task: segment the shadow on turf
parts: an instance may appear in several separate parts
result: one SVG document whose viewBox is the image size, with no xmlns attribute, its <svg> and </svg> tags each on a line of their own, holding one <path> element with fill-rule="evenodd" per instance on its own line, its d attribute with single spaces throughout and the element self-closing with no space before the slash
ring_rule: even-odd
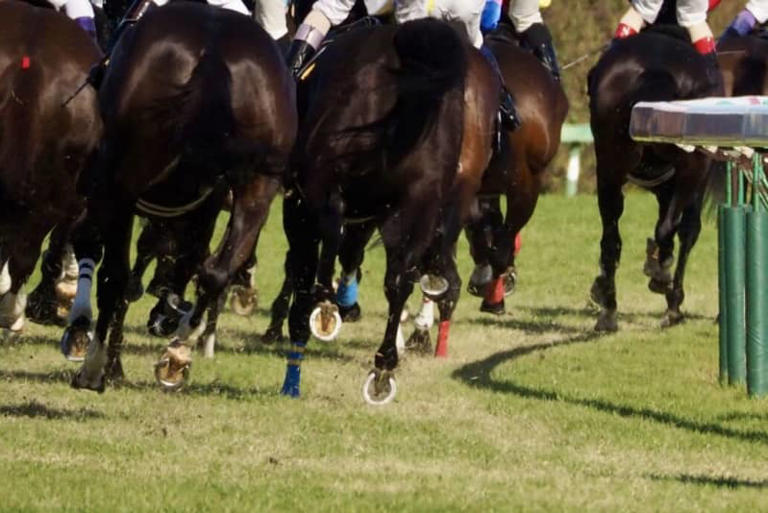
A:
<svg viewBox="0 0 768 513">
<path fill-rule="evenodd" d="M 652 421 L 697 433 L 710 434 L 751 442 L 768 444 L 768 431 L 740 430 L 732 429 L 716 423 L 697 421 L 658 410 L 613 403 L 602 399 L 588 399 L 569 396 L 560 392 L 522 385 L 509 381 L 494 380 L 491 375 L 496 367 L 533 353 L 545 351 L 552 348 L 593 341 L 601 337 L 601 333 L 587 332 L 556 342 L 530 345 L 496 353 L 485 359 L 464 365 L 453 372 L 452 377 L 472 387 L 517 395 L 524 398 L 558 402 L 585 407 L 623 417 L 632 417 Z"/>
<path fill-rule="evenodd" d="M 0 405 L 0 416 L 42 418 L 55 420 L 66 419 L 82 420 L 91 419 L 106 418 L 103 413 L 86 408 L 70 409 L 62 409 L 52 408 L 33 400 L 24 403 L 11 405 Z"/>
<path fill-rule="evenodd" d="M 706 486 L 713 486 L 732 489 L 743 488 L 754 488 L 759 489 L 768 488 L 768 480 L 757 481 L 726 476 L 690 475 L 692 474 L 664 475 L 653 474 L 649 476 L 651 480 L 666 481 L 677 481 L 686 484 L 692 484 Z"/>
<path fill-rule="evenodd" d="M 218 338 L 226 341 L 229 337 L 247 341 L 245 345 L 217 344 L 215 348 L 215 353 L 228 354 L 241 354 L 270 355 L 282 358 L 289 347 L 286 343 L 268 344 L 261 343 L 261 333 L 253 332 L 239 329 L 226 328 L 218 330 Z M 123 344 L 122 353 L 143 356 L 155 356 L 159 358 L 167 346 L 168 339 L 152 336 L 147 333 L 146 328 L 133 326 L 126 326 L 123 333 L 130 334 L 132 339 L 139 338 L 146 342 L 137 344 L 129 342 Z M 334 346 L 313 340 L 308 346 L 305 353 L 308 357 L 347 362 L 353 361 L 353 357 L 340 351 Z M 0 341 L 0 347 L 16 347 L 37 345 L 55 347 L 58 351 L 58 341 L 45 336 L 21 336 L 12 340 Z M 202 357 L 201 352 L 196 352 L 195 357 Z"/>
<path fill-rule="evenodd" d="M 209 396 L 220 396 L 228 399 L 239 400 L 255 396 L 268 396 L 277 395 L 277 388 L 262 389 L 255 387 L 242 388 L 217 381 L 202 383 L 194 382 L 194 374 L 191 381 L 179 391 L 168 393 L 185 395 L 211 397 Z M 74 366 L 71 370 L 65 369 L 47 373 L 43 372 L 14 371 L 0 370 L 0 381 L 28 381 L 46 384 L 62 383 L 69 385 L 76 369 Z M 130 381 L 126 380 L 119 384 L 108 383 L 106 394 L 112 389 L 124 389 L 142 392 L 163 392 L 159 385 L 153 381 Z M 5 414 L 4 407 L 0 406 L 0 415 Z"/>
</svg>

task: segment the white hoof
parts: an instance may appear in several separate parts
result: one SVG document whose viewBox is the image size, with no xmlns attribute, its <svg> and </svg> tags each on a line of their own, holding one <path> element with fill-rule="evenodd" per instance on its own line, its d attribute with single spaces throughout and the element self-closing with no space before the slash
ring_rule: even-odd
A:
<svg viewBox="0 0 768 513">
<path fill-rule="evenodd" d="M 337 308 L 323 304 L 321 304 L 314 309 L 311 314 L 309 320 L 310 329 L 313 335 L 318 339 L 325 342 L 329 342 L 335 340 L 339 334 L 342 324 L 342 320 Z"/>
<path fill-rule="evenodd" d="M 368 375 L 362 387 L 362 394 L 365 402 L 371 405 L 378 406 L 384 405 L 389 403 L 395 398 L 397 391 L 397 385 L 394 376 L 391 372 L 373 370 Z"/>
<path fill-rule="evenodd" d="M 437 298 L 443 295 L 449 289 L 449 284 L 447 280 L 441 276 L 425 274 L 421 277 L 419 284 L 424 294 L 432 298 Z"/>
</svg>

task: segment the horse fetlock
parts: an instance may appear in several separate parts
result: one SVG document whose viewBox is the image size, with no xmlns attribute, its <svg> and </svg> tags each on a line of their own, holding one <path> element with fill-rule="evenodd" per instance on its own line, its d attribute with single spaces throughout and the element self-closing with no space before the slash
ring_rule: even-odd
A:
<svg viewBox="0 0 768 513">
<path fill-rule="evenodd" d="M 609 308 L 612 302 L 615 306 L 615 285 L 613 280 L 604 275 L 600 275 L 595 278 L 590 290 L 590 300 L 602 308 Z"/>
<path fill-rule="evenodd" d="M 105 368 L 107 361 L 106 351 L 102 342 L 95 335 L 89 342 L 84 362 L 74 377 L 72 383 L 72 387 L 78 389 L 85 389 L 103 392 L 105 385 Z"/>
<path fill-rule="evenodd" d="M 19 331 L 23 326 L 23 317 L 27 302 L 27 295 L 21 290 L 18 295 L 11 292 L 6 292 L 0 299 L 0 327 L 8 329 L 12 331 Z"/>
<path fill-rule="evenodd" d="M 430 333 L 428 329 L 423 330 L 416 327 L 405 343 L 405 349 L 416 354 L 425 355 L 431 353 L 432 350 L 431 345 Z"/>
</svg>

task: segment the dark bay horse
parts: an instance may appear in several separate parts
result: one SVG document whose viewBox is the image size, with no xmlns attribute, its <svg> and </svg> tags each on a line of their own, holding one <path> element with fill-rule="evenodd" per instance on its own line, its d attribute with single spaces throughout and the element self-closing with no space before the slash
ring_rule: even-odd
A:
<svg viewBox="0 0 768 513">
<path fill-rule="evenodd" d="M 65 100 L 84 80 L 91 65 L 100 58 L 99 50 L 82 29 L 65 16 L 49 9 L 35 7 L 21 2 L 0 2 L 0 194 L 2 198 L 0 210 L 0 264 L 7 266 L 11 281 L 0 292 L 0 326 L 17 330 L 23 321 L 25 298 L 22 287 L 32 272 L 40 254 L 40 247 L 46 234 L 58 225 L 58 233 L 65 234 L 84 208 L 84 200 L 76 191 L 76 181 L 96 149 L 102 128 L 95 90 L 87 86 L 76 99 L 64 105 Z M 42 288 L 51 292 L 61 269 L 59 257 L 58 267 L 44 272 Z M 66 235 L 52 239 L 60 241 L 62 251 Z"/>
<path fill-rule="evenodd" d="M 179 386 L 190 362 L 187 340 L 202 326 L 202 315 L 252 253 L 270 204 L 279 187 L 296 133 L 295 85 L 273 40 L 247 16 L 201 4 L 176 3 L 151 11 L 119 40 L 99 94 L 106 131 L 88 185 L 88 216 L 74 239 L 80 266 L 80 285 L 89 283 L 103 243 L 104 261 L 98 275 L 98 300 L 99 314 L 84 364 L 73 380 L 73 386 L 103 391 L 105 375 L 119 379 L 123 375 L 119 352 L 122 341 L 122 324 L 126 308 L 125 293 L 129 275 L 130 228 L 135 211 L 150 217 L 169 218 L 172 214 L 197 229 L 197 239 L 206 241 L 189 249 L 189 262 L 200 259 L 199 248 L 207 244 L 228 188 L 234 192 L 233 207 L 226 234 L 218 249 L 198 268 L 181 266 L 177 280 L 189 280 L 190 273 L 197 271 L 198 298 L 157 367 L 158 378 L 165 386 Z M 82 340 L 90 324 L 89 306 L 76 311 L 82 289 L 79 285 L 71 326 L 65 336 Z M 109 351 L 105 347 L 110 326 Z"/>
<path fill-rule="evenodd" d="M 544 172 L 559 147 L 561 128 L 568 111 L 568 101 L 562 87 L 531 53 L 521 48 L 507 24 L 501 24 L 498 30 L 486 37 L 486 44 L 496 56 L 507 86 L 515 98 L 522 124 L 518 130 L 504 132 L 501 142 L 501 150 L 494 158 L 485 174 L 479 196 L 480 214 L 466 228 L 474 261 L 477 266 L 490 265 L 492 272 L 491 279 L 485 290 L 481 310 L 493 313 L 504 312 L 504 278 L 514 272 L 514 240 L 516 235 L 526 224 L 533 214 L 541 188 Z M 506 196 L 507 210 L 503 219 L 499 206 L 499 195 Z"/>
<path fill-rule="evenodd" d="M 718 59 L 723 76 L 725 92 L 726 96 L 760 95 L 768 94 L 768 39 L 757 34 L 751 34 L 744 37 L 726 37 L 718 42 Z"/>
<path fill-rule="evenodd" d="M 643 272 L 650 277 L 649 286 L 651 291 L 666 295 L 667 309 L 662 320 L 662 326 L 670 326 L 683 320 L 680 306 L 684 298 L 683 280 L 687 258 L 700 233 L 702 203 L 711 172 L 710 158 L 698 152 L 689 153 L 671 144 L 642 144 L 634 142 L 628 134 L 631 109 L 637 101 L 670 101 L 723 95 L 722 86 L 707 79 L 706 63 L 676 27 L 664 27 L 647 30 L 638 35 L 614 42 L 590 72 L 588 80 L 592 131 L 594 135 L 597 164 L 598 203 L 603 227 L 601 243 L 600 272 L 592 285 L 591 298 L 602 308 L 595 329 L 601 331 L 614 331 L 618 328 L 615 276 L 621 253 L 621 242 L 618 223 L 624 207 L 623 185 L 630 180 L 653 192 L 659 202 L 659 215 L 653 237 L 648 239 L 647 256 Z M 676 233 L 680 242 L 677 265 L 672 275 L 674 241 Z"/>
<path fill-rule="evenodd" d="M 398 362 L 395 340 L 403 305 L 421 274 L 442 276 L 449 283 L 439 301 L 442 333 L 446 336 L 461 284 L 453 257 L 455 242 L 467 216 L 490 158 L 500 84 L 488 62 L 447 23 L 425 18 L 396 27 L 381 26 L 356 30 L 342 36 L 321 55 L 314 70 L 299 88 L 299 105 L 303 115 L 284 203 L 284 226 L 289 242 L 288 270 L 293 279 L 294 298 L 288 319 L 292 344 L 283 394 L 299 396 L 300 364 L 309 334 L 309 313 L 317 301 L 332 297 L 333 262 L 338 252 L 342 225 L 350 221 L 373 221 L 380 232 L 387 256 L 385 291 L 389 305 L 387 328 L 364 391 L 375 403 L 392 399 L 395 389 L 393 372 Z"/>
</svg>

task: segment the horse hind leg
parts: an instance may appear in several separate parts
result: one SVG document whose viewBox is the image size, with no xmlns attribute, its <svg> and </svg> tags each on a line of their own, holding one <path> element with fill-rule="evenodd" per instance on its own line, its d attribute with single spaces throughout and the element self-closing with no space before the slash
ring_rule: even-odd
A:
<svg viewBox="0 0 768 513">
<path fill-rule="evenodd" d="M 624 208 L 624 199 L 620 184 L 601 178 L 600 168 L 598 171 L 598 202 L 602 222 L 603 232 L 600 244 L 601 249 L 600 260 L 600 273 L 593 282 L 590 293 L 590 299 L 600 307 L 599 317 L 595 327 L 596 331 L 610 332 L 618 330 L 617 319 L 617 307 L 615 283 L 615 274 L 620 260 L 622 244 L 618 224 Z"/>
<path fill-rule="evenodd" d="M 646 258 L 643 269 L 644 274 L 649 277 L 648 287 L 653 293 L 666 294 L 672 285 L 672 268 L 674 261 L 673 255 L 674 251 L 674 237 L 678 228 L 680 215 L 676 207 L 675 190 L 669 182 L 661 186 L 656 193 L 659 205 L 659 217 L 654 232 L 654 238 L 647 238 L 646 249 Z"/>
<path fill-rule="evenodd" d="M 375 229 L 375 224 L 370 222 L 346 226 L 341 241 L 339 252 L 339 259 L 342 269 L 342 273 L 336 293 L 336 302 L 339 307 L 339 312 L 343 322 L 357 322 L 361 317 L 361 310 L 358 299 L 358 291 L 361 274 L 360 268 L 364 259 L 365 248 Z"/>
<path fill-rule="evenodd" d="M 44 237 L 50 226 L 46 224 L 28 224 L 23 227 L 23 231 L 17 232 L 16 236 L 9 237 L 5 249 L 8 256 L 7 265 L 7 271 L 10 278 L 10 287 L 0 298 L 0 327 L 8 329 L 12 332 L 20 332 L 24 325 L 24 314 L 27 302 L 27 297 L 23 287 L 33 271 L 40 254 L 40 247 Z"/>
<path fill-rule="evenodd" d="M 29 296 L 26 309 L 26 316 L 31 320 L 39 324 L 48 324 L 65 325 L 67 316 L 76 292 L 78 270 L 72 249 L 67 243 L 69 231 L 67 227 L 60 224 L 56 226 L 51 234 L 48 249 L 43 253 L 41 265 L 41 279 L 37 286 Z M 71 264 L 70 259 L 74 261 L 74 271 L 70 270 Z"/>
<path fill-rule="evenodd" d="M 270 323 L 267 329 L 261 338 L 262 342 L 267 344 L 283 340 L 282 326 L 288 315 L 290 305 L 290 301 L 293 294 L 293 281 L 290 272 L 290 252 L 286 252 L 284 263 L 284 279 L 280 290 L 271 305 L 270 312 Z"/>
<path fill-rule="evenodd" d="M 701 228 L 701 200 L 684 209 L 678 232 L 680 244 L 677 264 L 671 286 L 666 292 L 667 308 L 661 322 L 661 327 L 667 327 L 680 323 L 684 318 L 680 308 L 685 296 L 683 284 L 687 260 L 691 250 L 698 238 Z"/>
</svg>

